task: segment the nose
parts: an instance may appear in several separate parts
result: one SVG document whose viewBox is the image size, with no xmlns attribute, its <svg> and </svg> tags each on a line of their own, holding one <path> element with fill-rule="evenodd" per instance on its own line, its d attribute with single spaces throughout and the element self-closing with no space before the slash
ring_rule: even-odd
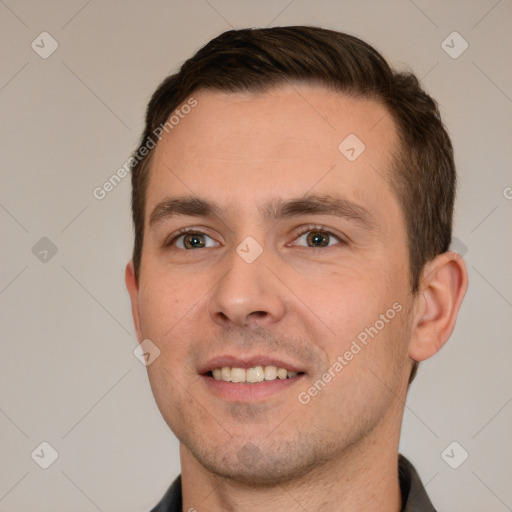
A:
<svg viewBox="0 0 512 512">
<path fill-rule="evenodd" d="M 221 326 L 235 325 L 239 327 L 247 327 L 252 324 L 263 326 L 268 326 L 282 319 L 286 311 L 285 295 L 282 283 L 275 277 L 278 272 L 275 261 L 272 265 L 271 259 L 265 255 L 265 251 L 255 261 L 248 263 L 235 251 L 234 251 L 225 257 L 225 273 L 215 287 L 208 305 L 208 313 L 213 322 Z"/>
</svg>

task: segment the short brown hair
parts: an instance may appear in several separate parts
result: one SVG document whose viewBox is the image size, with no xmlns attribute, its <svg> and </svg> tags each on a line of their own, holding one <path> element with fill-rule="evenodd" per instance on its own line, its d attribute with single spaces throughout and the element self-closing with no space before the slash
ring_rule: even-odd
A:
<svg viewBox="0 0 512 512">
<path fill-rule="evenodd" d="M 384 105 L 396 123 L 399 138 L 390 175 L 390 182 L 402 207 L 407 227 L 412 293 L 419 289 L 421 272 L 425 264 L 450 247 L 456 179 L 452 145 L 441 120 L 437 104 L 421 87 L 416 77 L 410 72 L 395 72 L 375 49 L 360 39 L 343 33 L 315 27 L 292 26 L 260 29 L 230 30 L 213 39 L 182 65 L 179 72 L 166 78 L 155 92 L 148 106 L 145 129 L 132 166 L 132 211 L 135 233 L 133 261 L 137 278 L 140 270 L 144 232 L 145 198 L 149 177 L 152 149 L 141 157 L 141 148 L 146 147 L 158 129 L 165 124 L 173 112 L 196 91 L 211 90 L 229 92 L 261 92 L 286 83 L 305 83 L 322 86 L 352 96 L 372 99 Z"/>
</svg>

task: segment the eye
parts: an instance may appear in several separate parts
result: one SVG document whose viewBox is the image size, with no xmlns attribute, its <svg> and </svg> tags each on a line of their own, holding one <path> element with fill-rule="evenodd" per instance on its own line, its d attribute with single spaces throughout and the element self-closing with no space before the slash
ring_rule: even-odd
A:
<svg viewBox="0 0 512 512">
<path fill-rule="evenodd" d="M 295 245 L 310 247 L 315 248 L 322 247 L 326 247 L 330 246 L 335 245 L 341 242 L 340 238 L 332 233 L 323 229 L 310 229 L 305 232 L 296 239 Z"/>
<path fill-rule="evenodd" d="M 203 233 L 194 231 L 190 231 L 182 234 L 172 239 L 169 245 L 175 245 L 177 248 L 190 250 L 191 249 L 196 249 L 214 247 L 218 245 L 216 241 L 209 236 Z"/>
</svg>

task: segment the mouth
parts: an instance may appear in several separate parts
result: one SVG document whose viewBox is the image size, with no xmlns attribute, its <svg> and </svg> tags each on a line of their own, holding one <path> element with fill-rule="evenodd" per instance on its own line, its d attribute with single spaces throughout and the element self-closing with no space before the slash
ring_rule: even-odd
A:
<svg viewBox="0 0 512 512">
<path fill-rule="evenodd" d="M 281 396 L 283 392 L 303 378 L 306 373 L 299 366 L 284 361 L 262 357 L 241 358 L 227 357 L 220 357 L 212 360 L 201 369 L 199 373 L 210 392 L 222 399 L 231 402 L 255 402 L 265 400 L 274 395 Z"/>
<path fill-rule="evenodd" d="M 264 366 L 258 365 L 249 368 L 233 367 L 225 366 L 216 368 L 206 374 L 218 381 L 253 384 L 265 381 L 273 381 L 277 379 L 282 380 L 293 378 L 303 374 L 303 372 L 298 372 L 271 365 Z"/>
</svg>

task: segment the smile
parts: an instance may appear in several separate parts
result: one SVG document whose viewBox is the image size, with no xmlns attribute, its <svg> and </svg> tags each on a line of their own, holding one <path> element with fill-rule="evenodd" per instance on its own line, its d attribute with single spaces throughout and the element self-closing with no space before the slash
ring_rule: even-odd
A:
<svg viewBox="0 0 512 512">
<path fill-rule="evenodd" d="M 251 384 L 266 381 L 272 381 L 278 379 L 283 380 L 295 377 L 302 372 L 297 372 L 271 365 L 266 366 L 256 366 L 249 368 L 231 367 L 225 366 L 213 369 L 210 373 L 210 376 L 214 379 L 220 381 L 238 383 L 249 383 Z"/>
</svg>

